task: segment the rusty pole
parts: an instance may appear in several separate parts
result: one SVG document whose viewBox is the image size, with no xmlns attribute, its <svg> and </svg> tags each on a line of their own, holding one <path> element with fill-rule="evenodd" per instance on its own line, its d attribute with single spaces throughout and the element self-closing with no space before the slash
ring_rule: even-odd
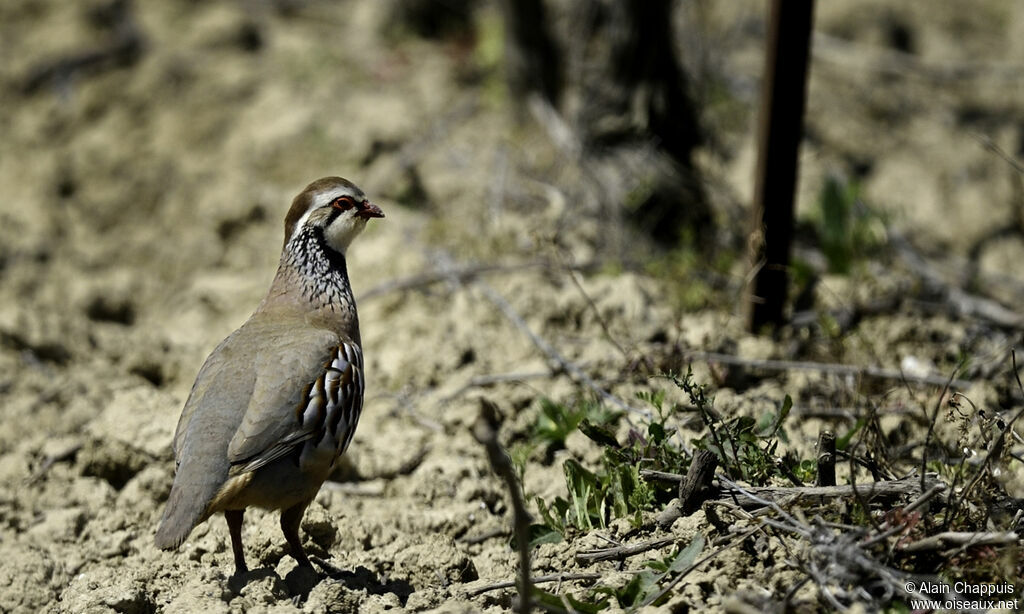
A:
<svg viewBox="0 0 1024 614">
<path fill-rule="evenodd" d="M 769 26 L 766 43 L 766 58 L 759 131 L 759 147 L 750 248 L 750 255 L 753 274 L 747 290 L 748 329 L 758 333 L 767 325 L 776 326 L 782 323 L 788 288 L 788 271 L 794 219 L 794 199 L 798 167 L 799 144 L 801 140 L 814 4 L 813 0 L 771 0 Z"/>
</svg>

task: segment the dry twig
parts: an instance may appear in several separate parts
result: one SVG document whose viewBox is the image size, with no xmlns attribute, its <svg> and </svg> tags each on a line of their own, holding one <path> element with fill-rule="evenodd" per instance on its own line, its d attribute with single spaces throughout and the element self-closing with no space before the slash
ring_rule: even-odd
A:
<svg viewBox="0 0 1024 614">
<path fill-rule="evenodd" d="M 739 498 L 738 504 L 747 509 L 768 504 L 789 503 L 814 499 L 823 500 L 861 495 L 865 500 L 894 498 L 900 496 L 922 492 L 920 482 L 916 477 L 912 476 L 897 480 L 881 481 L 860 485 L 840 485 L 828 487 L 820 486 L 788 487 L 739 487 L 725 478 L 718 478 L 731 487 L 723 489 L 720 499 Z M 934 485 L 938 479 L 936 474 L 930 472 L 926 477 L 926 487 Z"/>
<path fill-rule="evenodd" d="M 817 472 L 816 485 L 820 487 L 829 487 L 836 486 L 835 466 L 836 456 L 836 436 L 831 430 L 822 430 L 819 435 L 818 445 Z"/>
<path fill-rule="evenodd" d="M 549 575 L 537 577 L 532 580 L 534 584 L 569 581 L 588 580 L 596 580 L 601 578 L 603 574 L 597 573 L 574 573 L 570 574 L 561 574 Z M 466 592 L 469 597 L 473 597 L 491 591 L 514 587 L 518 580 L 506 580 L 471 589 Z"/>
<path fill-rule="evenodd" d="M 108 23 L 112 31 L 112 38 L 104 44 L 92 48 L 70 53 L 59 58 L 45 61 L 34 66 L 24 78 L 21 90 L 27 95 L 34 94 L 46 86 L 67 87 L 77 76 L 98 74 L 115 68 L 129 66 L 137 62 L 146 49 L 146 39 L 138 25 L 131 3 L 124 1 L 115 1 L 106 10 L 103 20 Z"/>
<path fill-rule="evenodd" d="M 574 380 L 590 389 L 606 402 L 622 410 L 650 419 L 651 412 L 634 407 L 607 391 L 581 370 L 579 366 L 567 359 L 545 340 L 538 336 L 501 295 L 486 283 L 478 281 L 476 285 L 481 291 L 502 313 L 513 324 L 539 349 L 563 371 L 570 375 Z"/>
<path fill-rule="evenodd" d="M 779 518 L 759 518 L 761 524 L 797 535 L 807 546 L 806 550 L 795 553 L 798 565 L 817 585 L 822 598 L 834 609 L 842 610 L 851 603 L 873 601 L 878 598 L 877 592 L 881 592 L 884 600 L 896 595 L 906 596 L 905 572 L 890 568 L 878 561 L 858 542 L 862 534 L 855 531 L 839 531 L 821 524 L 810 526 L 785 511 L 774 502 L 760 497 L 749 490 L 725 478 L 720 478 L 722 482 L 738 493 L 760 505 L 770 507 Z M 910 485 L 916 485 L 916 479 L 906 478 Z"/>
<path fill-rule="evenodd" d="M 623 545 L 612 547 L 578 552 L 575 556 L 575 560 L 581 564 L 589 564 L 602 561 L 623 559 L 638 554 L 663 547 L 671 544 L 675 542 L 677 538 L 662 538 L 629 545 Z"/>
<path fill-rule="evenodd" d="M 512 464 L 498 440 L 499 413 L 496 407 L 491 401 L 482 398 L 480 414 L 473 427 L 474 437 L 484 446 L 493 469 L 498 476 L 504 481 L 512 502 L 514 528 L 519 556 L 519 611 L 523 614 L 530 613 L 532 586 L 530 575 L 530 558 L 529 531 L 530 517 L 525 505 L 523 495 Z"/>
<path fill-rule="evenodd" d="M 948 549 L 954 547 L 966 547 L 986 545 L 1011 545 L 1017 543 L 1019 537 L 1016 533 L 1010 532 L 942 532 L 900 547 L 903 552 L 918 552 Z"/>
<path fill-rule="evenodd" d="M 970 483 L 964 488 L 955 502 L 950 504 L 951 511 L 947 516 L 946 526 L 948 526 L 965 500 L 985 475 L 994 459 L 998 460 L 1005 446 L 1007 434 L 1011 432 L 1016 422 L 1024 413 L 1023 407 L 1008 421 L 1003 425 L 1000 433 L 989 450 L 980 468 Z M 1021 393 L 1024 394 L 1024 384 L 1021 380 L 1017 363 L 1015 350 L 1011 350 L 1011 361 L 1015 379 Z M 952 498 L 953 492 L 949 497 Z"/>
<path fill-rule="evenodd" d="M 545 371 L 496 374 L 474 376 L 465 384 L 455 391 L 443 398 L 441 402 L 448 402 L 460 396 L 471 389 L 488 387 L 504 383 L 519 383 L 535 379 L 544 379 L 553 377 L 555 374 L 549 370 Z M 579 363 L 582 366 L 586 363 Z"/>
<path fill-rule="evenodd" d="M 542 260 L 537 261 L 505 264 L 481 263 L 449 267 L 444 270 L 425 272 L 403 278 L 390 280 L 379 284 L 360 294 L 358 298 L 359 303 L 390 293 L 422 289 L 429 286 L 454 279 L 461 283 L 466 283 L 484 275 L 508 273 L 514 273 L 532 269 L 550 269 L 554 267 L 552 263 Z M 594 267 L 596 263 L 587 263 L 580 265 L 565 265 L 571 270 L 589 270 Z"/>
<path fill-rule="evenodd" d="M 576 382 L 590 389 L 604 401 L 622 410 L 650 419 L 651 412 L 633 407 L 600 386 L 575 363 L 568 360 L 549 343 L 534 332 L 503 296 L 485 282 L 477 279 L 474 284 L 488 300 L 498 308 L 504 316 L 532 342 L 534 346 L 543 352 L 559 371 L 567 373 Z M 438 253 L 440 273 L 446 273 L 453 269 L 450 256 L 443 251 Z M 447 278 L 456 283 L 462 283 L 457 275 L 447 275 Z"/>
<path fill-rule="evenodd" d="M 26 484 L 33 484 L 39 480 L 57 463 L 72 459 L 83 447 L 83 443 L 75 443 L 62 451 L 46 457 L 38 469 L 30 476 L 26 480 Z"/>
<path fill-rule="evenodd" d="M 919 254 L 911 245 L 907 239 L 897 232 L 892 231 L 889 238 L 890 242 L 907 266 L 926 283 L 944 294 L 946 302 L 955 316 L 979 318 L 1001 328 L 1018 329 L 1024 327 L 1024 317 L 1019 312 L 1007 308 L 994 300 L 968 293 L 960 288 L 946 282 L 933 264 Z"/>
<path fill-rule="evenodd" d="M 980 61 L 952 62 L 945 60 L 939 62 L 923 60 L 921 56 L 889 48 L 866 45 L 846 40 L 817 31 L 813 36 L 813 55 L 815 59 L 827 61 L 845 68 L 866 69 L 879 73 L 905 77 L 909 75 L 926 78 L 937 82 L 958 81 L 975 76 L 987 78 L 996 77 L 1009 81 L 1021 80 L 1022 66 L 1015 63 Z"/>
<path fill-rule="evenodd" d="M 516 262 L 508 264 L 481 263 L 450 267 L 440 271 L 430 271 L 385 281 L 359 295 L 358 301 L 361 303 L 394 292 L 407 292 L 413 290 L 421 290 L 441 281 L 450 281 L 456 278 L 461 284 L 470 281 L 482 275 L 505 273 L 515 273 L 532 269 L 550 269 L 556 266 L 545 260 L 538 260 L 533 262 Z M 595 267 L 596 263 L 591 262 L 578 265 L 564 265 L 570 270 L 574 271 L 589 270 Z"/>
<path fill-rule="evenodd" d="M 914 376 L 898 370 L 875 367 L 813 362 L 761 359 L 749 359 L 727 354 L 690 350 L 681 350 L 682 358 L 690 360 L 699 360 L 756 369 L 776 371 L 792 371 L 799 370 L 814 371 L 839 375 L 847 375 L 880 379 L 897 380 L 941 386 L 948 383 L 950 387 L 965 389 L 973 383 L 967 380 L 947 378 L 935 375 Z"/>
</svg>

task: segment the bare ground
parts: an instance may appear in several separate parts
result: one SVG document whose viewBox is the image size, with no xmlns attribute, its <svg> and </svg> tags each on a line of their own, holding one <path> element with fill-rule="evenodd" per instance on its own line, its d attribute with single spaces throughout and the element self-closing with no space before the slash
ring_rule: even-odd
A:
<svg viewBox="0 0 1024 614">
<path fill-rule="evenodd" d="M 470 596 L 474 588 L 515 577 L 507 496 L 470 431 L 483 394 L 504 411 L 506 440 L 529 430 L 540 397 L 568 400 L 581 392 L 499 310 L 492 295 L 504 297 L 529 327 L 621 399 L 656 385 L 638 363 L 680 369 L 679 347 L 756 358 L 822 360 L 948 375 L 964 356 L 971 358 L 969 397 L 994 411 L 1019 406 L 1008 375 L 1008 353 L 1021 330 L 953 309 L 941 297 L 869 315 L 836 339 L 814 328 L 772 341 L 746 335 L 736 314 L 744 270 L 739 258 L 721 280 L 698 265 L 676 279 L 597 250 L 610 233 L 626 233 L 577 201 L 582 176 L 534 123 L 517 124 L 504 98 L 491 38 L 500 27 L 493 9 L 482 10 L 480 42 L 431 43 L 382 32 L 383 2 L 303 3 L 283 14 L 269 4 L 138 0 L 132 14 L 142 47 L 94 68 L 45 72 L 59 60 L 120 42 L 125 31 L 90 12 L 98 3 L 10 0 L 0 6 L 0 131 L 0 612 L 182 612 L 501 611 L 510 605 L 509 589 Z M 888 216 L 884 232 L 906 234 L 948 284 L 959 287 L 975 263 L 972 291 L 1018 313 L 1022 292 L 1021 172 L 998 154 L 1020 158 L 1024 12 L 1012 3 L 982 2 L 970 9 L 874 2 L 820 7 L 800 188 L 800 211 L 808 216 L 827 172 L 859 173 L 865 200 Z M 151 539 L 174 474 L 169 442 L 182 405 L 203 357 L 250 313 L 274 274 L 287 202 L 308 181 L 331 173 L 348 176 L 382 206 L 388 217 L 366 231 L 350 257 L 368 363 L 367 404 L 344 471 L 325 487 L 302 523 L 308 550 L 343 571 L 338 577 L 311 577 L 294 569 L 273 515 L 250 512 L 244 533 L 251 574 L 233 580 L 228 534 L 219 518 L 198 528 L 179 552 L 157 551 Z M 700 157 L 725 235 L 740 236 L 737 204 L 749 199 L 754 154 L 753 127 L 763 28 L 757 2 L 681 10 L 681 46 L 729 95 L 707 107 L 707 124 L 719 137 Z M 874 403 L 915 408 L 935 403 L 938 389 L 814 372 L 763 373 L 752 382 L 695 361 L 696 378 L 716 386 L 716 408 L 726 415 L 772 411 L 789 393 L 800 415 L 789 445 L 806 455 L 823 424 L 850 424 L 804 417 L 823 409 L 855 413 Z M 689 577 L 666 607 L 756 602 L 752 595 L 784 595 L 799 579 L 783 558 L 733 550 Z M 920 284 L 920 272 L 888 251 L 849 277 L 825 276 L 814 297 L 820 309 L 854 305 Z M 535 551 L 534 574 L 597 570 L 609 586 L 629 580 L 612 562 L 581 568 L 572 555 L 606 543 L 591 534 Z M 560 462 L 570 456 L 594 462 L 594 447 L 577 432 L 553 458 L 527 466 L 523 488 L 531 496 L 565 496 Z M 381 284 L 482 262 L 504 267 L 476 277 L 396 289 Z M 679 299 L 678 286 L 709 282 L 721 285 L 715 303 Z M 700 511 L 671 529 L 681 545 L 709 527 Z M 889 433 L 926 428 L 897 414 L 883 423 Z M 1010 495 L 1023 495 L 1019 465 L 1004 476 Z M 517 381 L 482 387 L 476 377 L 516 373 Z M 639 241 L 627 261 L 662 258 Z M 617 540 L 632 529 L 620 520 L 600 535 Z M 568 263 L 600 262 L 573 282 Z M 630 561 L 666 556 L 671 545 Z"/>
</svg>

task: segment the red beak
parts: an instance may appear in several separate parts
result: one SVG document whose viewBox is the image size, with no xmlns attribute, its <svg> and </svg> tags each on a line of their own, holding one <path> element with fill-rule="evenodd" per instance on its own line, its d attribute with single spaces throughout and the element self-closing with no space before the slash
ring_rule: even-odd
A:
<svg viewBox="0 0 1024 614">
<path fill-rule="evenodd" d="M 364 219 L 377 218 L 385 218 L 384 214 L 378 206 L 368 201 L 364 201 L 357 206 L 356 215 Z"/>
</svg>

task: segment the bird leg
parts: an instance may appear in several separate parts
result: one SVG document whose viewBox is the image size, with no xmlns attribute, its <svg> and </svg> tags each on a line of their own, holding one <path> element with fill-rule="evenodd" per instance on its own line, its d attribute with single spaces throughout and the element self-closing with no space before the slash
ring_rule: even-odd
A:
<svg viewBox="0 0 1024 614">
<path fill-rule="evenodd" d="M 297 562 L 300 567 L 313 567 L 304 551 L 299 534 L 299 526 L 305 510 L 311 501 L 305 501 L 282 511 L 280 522 L 283 533 L 291 549 L 291 555 Z"/>
<path fill-rule="evenodd" d="M 248 569 L 245 560 L 241 534 L 243 521 L 244 510 L 225 510 L 224 515 L 228 526 L 231 539 L 235 565 L 235 574 L 247 573 Z"/>
</svg>

